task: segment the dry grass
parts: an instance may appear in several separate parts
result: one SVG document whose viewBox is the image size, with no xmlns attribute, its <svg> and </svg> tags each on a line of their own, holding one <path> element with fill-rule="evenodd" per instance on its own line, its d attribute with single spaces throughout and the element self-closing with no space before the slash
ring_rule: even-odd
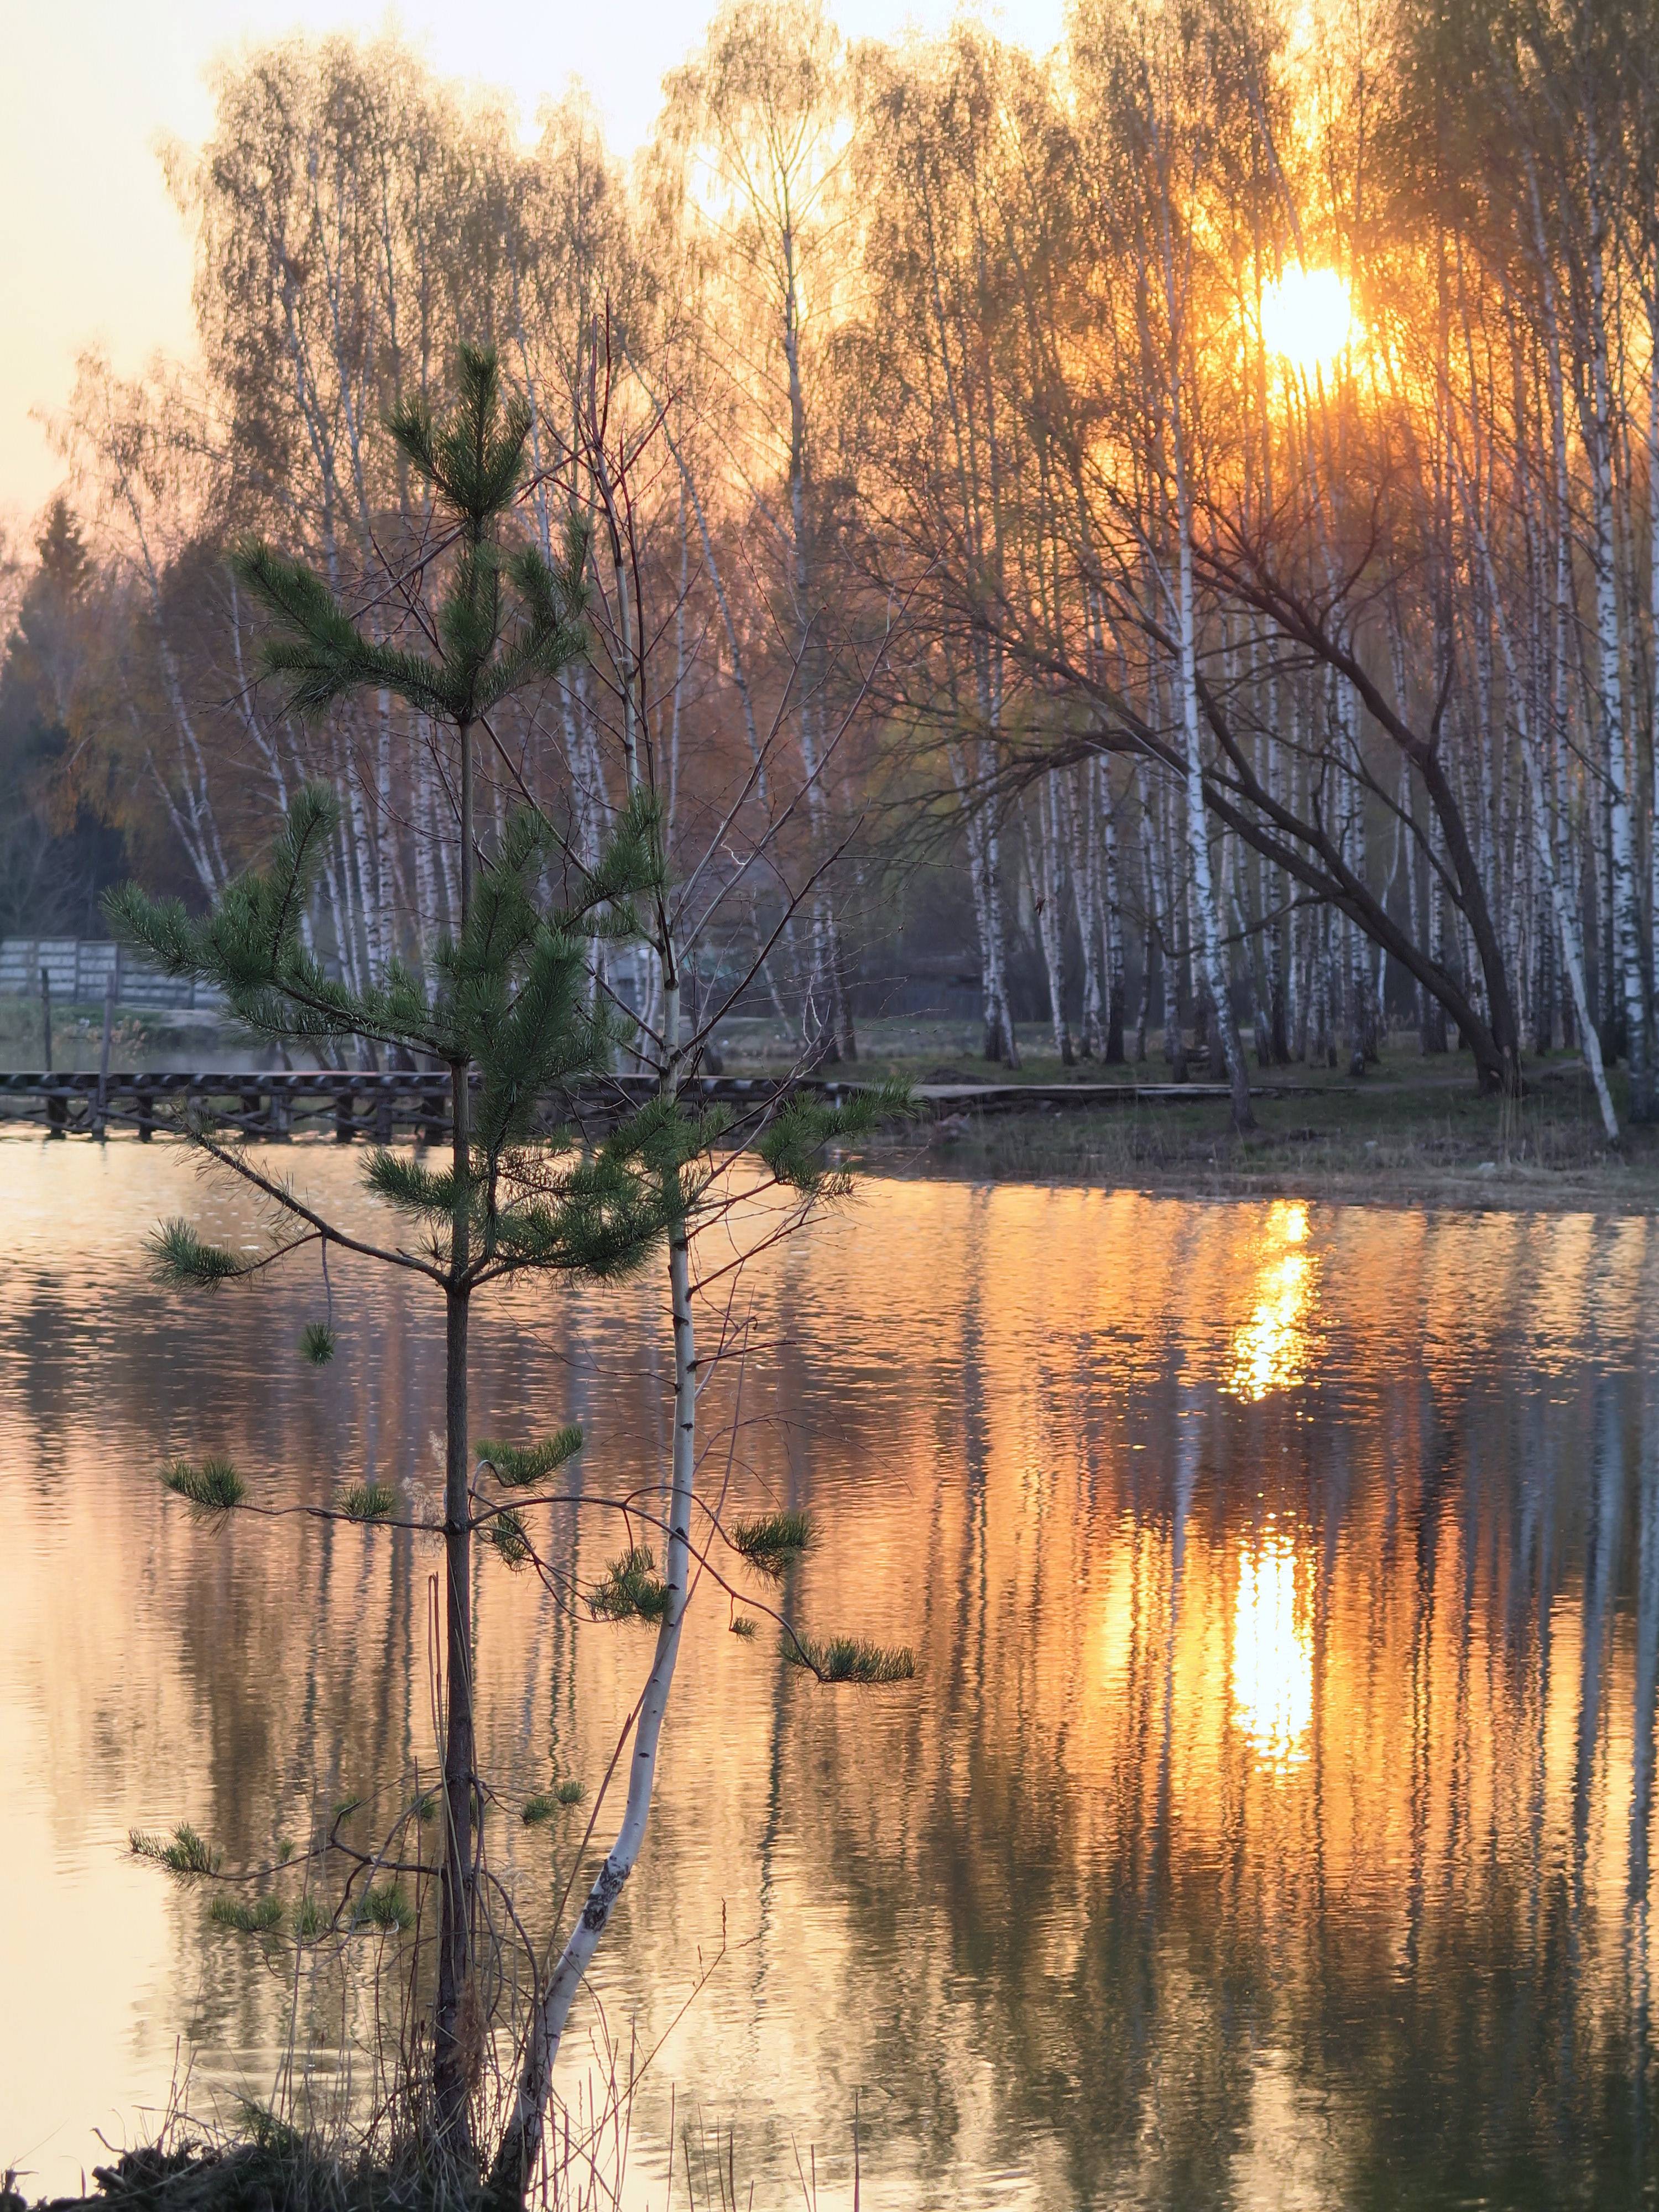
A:
<svg viewBox="0 0 1659 2212">
<path fill-rule="evenodd" d="M 1254 1071 L 1258 1130 L 1243 1139 L 1232 1132 L 1225 1103 L 1216 1100 L 951 1114 L 887 1139 L 884 1157 L 900 1171 L 953 1178 L 1077 1182 L 1199 1196 L 1305 1196 L 1346 1202 L 1485 1209 L 1638 1212 L 1659 1211 L 1659 1130 L 1626 1127 L 1617 1147 L 1607 1144 L 1583 1064 L 1564 1058 L 1530 1066 L 1526 1097 L 1516 1102 L 1480 1097 L 1465 1057 L 1426 1060 L 1402 1044 L 1362 1079 L 1297 1068 L 1270 1073 Z M 1295 1083 L 1298 1096 L 1273 1095 L 1275 1083 Z M 1155 1060 L 1142 1073 L 1160 1081 L 1167 1072 Z"/>
</svg>

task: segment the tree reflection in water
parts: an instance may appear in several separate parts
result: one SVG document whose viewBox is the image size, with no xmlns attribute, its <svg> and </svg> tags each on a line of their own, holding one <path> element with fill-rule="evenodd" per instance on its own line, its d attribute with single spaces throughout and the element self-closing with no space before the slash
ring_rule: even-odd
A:
<svg viewBox="0 0 1659 2212">
<path fill-rule="evenodd" d="M 741 1501 L 811 1507 L 826 1534 L 787 1588 L 804 1622 L 847 1621 L 916 1646 L 917 1683 L 861 1697 L 819 1690 L 707 1611 L 694 1639 L 650 1860 L 599 1987 L 613 2029 L 636 2014 L 644 2045 L 668 2028 L 725 1917 L 735 1948 L 670 2038 L 636 2121 L 636 2201 L 659 2203 L 668 2085 L 738 2127 L 738 2160 L 781 2202 L 797 2141 L 817 2142 L 825 2208 L 848 2197 L 853 2095 L 883 2202 L 1155 2207 L 1632 2203 L 1659 2184 L 1652 2113 L 1650 1858 L 1659 1651 L 1659 1405 L 1645 1376 L 1656 1294 L 1647 1224 L 1155 1202 L 1133 1194 L 894 1182 L 769 1267 L 769 1349 L 745 1379 Z M 234 1858 L 349 1788 L 388 1794 L 432 1746 L 419 1622 L 429 1560 L 404 1537 L 296 1527 L 240 1551 L 165 1510 L 149 1459 L 157 1437 L 331 1491 L 343 1472 L 434 1481 L 436 1318 L 412 1300 L 374 1325 L 352 1279 L 338 1287 L 342 1357 L 320 1379 L 280 1355 L 304 1318 L 301 1292 L 222 1305 L 223 1340 L 198 1354 L 141 1279 L 137 1241 L 184 1177 L 165 1152 L 0 1146 L 0 1186 L 38 1253 L 0 1284 L 0 1386 L 15 1538 L 0 1563 L 0 1687 L 33 1823 L 8 1856 L 31 1884 L 3 1962 L 42 1995 L 0 2028 L 0 2158 L 38 2139 L 40 2081 L 73 2080 L 81 2110 L 33 2164 L 48 2182 L 88 2155 L 84 2124 L 164 2086 L 180 2027 L 199 2049 L 198 2090 L 267 2083 L 292 1994 L 246 1943 L 209 1934 L 199 1899 L 168 1893 L 138 1922 L 118 1840 L 128 1824 L 189 1816 Z M 526 1582 L 483 1577 L 483 1723 L 491 1770 L 520 1792 L 602 1769 L 635 1669 L 621 1633 L 574 1625 Z M 640 1357 L 629 1292 L 512 1314 L 484 1346 L 482 1410 L 574 1409 L 589 1426 L 595 1488 L 652 1480 L 660 1464 L 665 1370 Z M 575 1836 L 503 1821 L 491 1844 L 532 1915 L 547 1910 Z M 123 2004 L 90 2027 L 75 1999 L 91 1931 Z M 134 1259 L 102 1270 L 64 1224 L 96 1216 Z M 318 1988 L 310 2015 L 319 2065 L 336 2064 L 339 1991 Z M 603 1556 L 609 1531 L 565 1528 L 569 1559 Z M 320 1182 L 352 1164 L 295 1146 L 289 1162 Z"/>
</svg>

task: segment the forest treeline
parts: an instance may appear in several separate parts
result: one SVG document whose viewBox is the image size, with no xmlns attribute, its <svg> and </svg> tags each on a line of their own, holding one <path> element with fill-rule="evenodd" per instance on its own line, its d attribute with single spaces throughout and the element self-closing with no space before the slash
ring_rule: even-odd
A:
<svg viewBox="0 0 1659 2212">
<path fill-rule="evenodd" d="M 817 1053 L 855 1053 L 859 1018 L 970 979 L 991 1054 L 1016 1058 L 1015 1017 L 1046 1020 L 1065 1059 L 1207 1052 L 1248 1120 L 1248 1062 L 1368 1059 L 1390 1023 L 1513 1088 L 1525 1055 L 1565 1044 L 1626 1064 L 1632 1117 L 1656 1110 L 1659 842 L 1654 830 L 1659 607 L 1659 9 L 1639 0 L 1406 0 L 1290 11 L 1262 0 L 1079 0 L 1047 60 L 964 24 L 940 41 L 848 46 L 808 0 L 735 0 L 665 86 L 653 137 L 623 166 L 579 98 L 544 110 L 532 144 L 502 104 L 441 82 L 396 40 L 290 40 L 223 64 L 208 143 L 168 155 L 169 183 L 195 237 L 198 362 L 125 381 L 89 356 L 59 431 L 74 478 L 27 570 L 0 691 L 6 927 L 75 921 L 104 877 L 127 866 L 204 902 L 311 777 L 347 794 L 307 930 L 359 988 L 457 906 L 456 796 L 441 746 L 391 694 L 305 724 L 253 680 L 258 623 L 224 554 L 250 531 L 316 565 L 378 637 L 422 647 L 421 580 L 447 553 L 383 425 L 392 409 L 443 398 L 459 343 L 491 346 L 530 411 L 532 469 L 520 527 L 551 553 L 574 512 L 589 525 L 590 656 L 487 726 L 485 824 L 527 793 L 591 860 L 620 805 L 629 747 L 653 750 L 693 908 L 720 882 L 726 926 L 691 988 L 735 972 Z"/>
</svg>

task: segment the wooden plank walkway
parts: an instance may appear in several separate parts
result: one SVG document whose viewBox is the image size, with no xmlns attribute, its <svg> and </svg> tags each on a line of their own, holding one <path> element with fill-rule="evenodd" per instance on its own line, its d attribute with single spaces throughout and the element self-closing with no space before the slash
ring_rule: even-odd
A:
<svg viewBox="0 0 1659 2212">
<path fill-rule="evenodd" d="M 204 1116 L 221 1127 L 271 1141 L 305 1133 L 330 1135 L 341 1143 L 362 1138 L 387 1144 L 410 1133 L 425 1143 L 446 1140 L 450 1079 L 441 1072 L 320 1071 L 111 1072 L 100 1097 L 100 1076 L 89 1071 L 0 1073 L 0 1120 L 37 1124 L 60 1134 L 95 1134 L 104 1126 L 132 1129 L 144 1141 L 185 1112 Z M 938 1115 L 1228 1101 L 1227 1085 L 1211 1083 L 1079 1083 L 920 1084 L 913 1093 L 924 1109 Z M 683 1087 L 681 1097 L 688 1105 L 722 1104 L 758 1121 L 780 1094 L 804 1090 L 833 1102 L 860 1087 L 857 1079 L 775 1079 L 765 1077 L 701 1077 Z M 655 1086 L 649 1077 L 620 1075 L 586 1085 L 559 1103 L 559 1117 L 599 1123 L 650 1096 Z M 1312 1086 L 1264 1085 L 1257 1095 L 1309 1096 Z"/>
</svg>

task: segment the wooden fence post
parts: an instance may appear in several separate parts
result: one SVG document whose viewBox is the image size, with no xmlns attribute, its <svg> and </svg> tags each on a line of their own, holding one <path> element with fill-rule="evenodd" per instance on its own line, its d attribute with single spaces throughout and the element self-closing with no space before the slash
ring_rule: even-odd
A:
<svg viewBox="0 0 1659 2212">
<path fill-rule="evenodd" d="M 96 1139 L 106 1138 L 109 1069 L 116 991 L 116 975 L 112 969 L 106 976 L 98 1085 L 92 1133 Z"/>
</svg>

